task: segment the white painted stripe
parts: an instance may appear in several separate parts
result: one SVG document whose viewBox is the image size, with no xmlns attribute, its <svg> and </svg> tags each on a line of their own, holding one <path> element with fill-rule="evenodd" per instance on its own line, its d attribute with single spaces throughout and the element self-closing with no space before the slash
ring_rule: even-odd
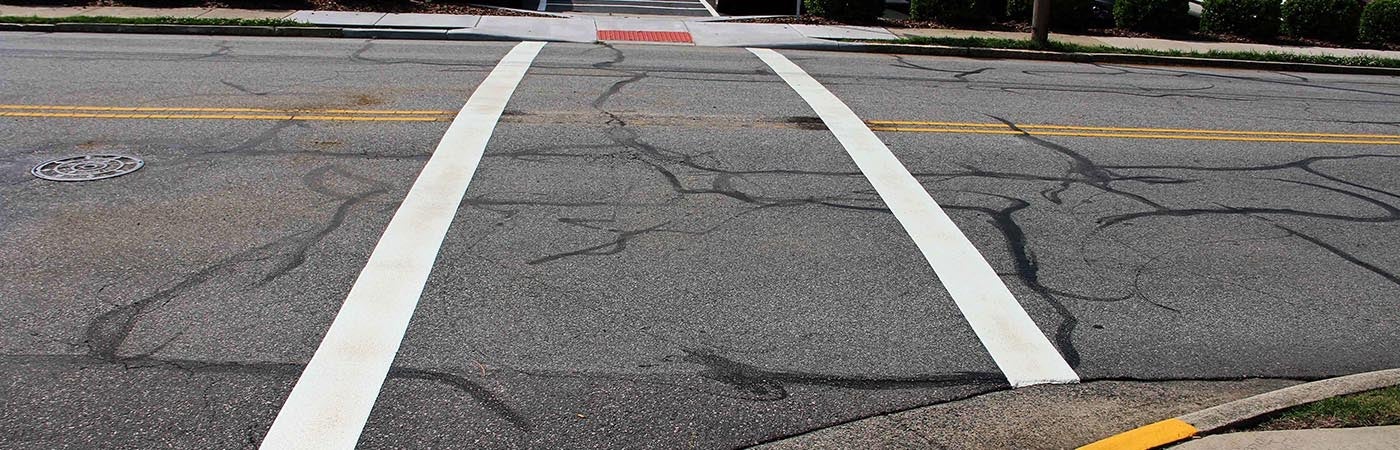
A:
<svg viewBox="0 0 1400 450">
<path fill-rule="evenodd" d="M 834 134 L 916 244 L 1011 385 L 1016 387 L 1047 383 L 1071 383 L 1080 381 L 1078 376 L 1031 319 L 989 264 L 939 205 L 884 144 L 849 107 L 798 66 L 777 52 L 769 49 L 748 49 L 766 63 L 806 101 Z"/>
<path fill-rule="evenodd" d="M 714 17 L 719 17 L 720 15 L 708 2 L 712 0 L 698 0 L 707 11 Z"/>
<path fill-rule="evenodd" d="M 547 0 L 539 0 L 537 11 L 546 11 L 547 9 L 548 4 Z"/>
<path fill-rule="evenodd" d="M 606 0 L 602 3 L 644 4 L 652 4 L 650 3 L 663 4 L 695 5 L 696 1 L 682 1 L 660 0 Z M 576 1 L 571 4 L 577 6 L 592 6 L 600 3 L 590 1 Z"/>
<path fill-rule="evenodd" d="M 575 3 L 571 6 L 576 9 L 580 7 L 596 7 L 619 8 L 651 9 L 670 10 L 685 10 L 704 11 L 704 8 L 682 7 L 645 6 L 641 5 L 611 4 L 613 3 Z"/>
<path fill-rule="evenodd" d="M 475 90 L 450 126 L 385 230 L 339 312 L 261 444 L 261 449 L 353 449 L 360 435 L 400 345 L 446 233 L 504 107 L 544 43 L 523 42 L 514 47 Z"/>
</svg>

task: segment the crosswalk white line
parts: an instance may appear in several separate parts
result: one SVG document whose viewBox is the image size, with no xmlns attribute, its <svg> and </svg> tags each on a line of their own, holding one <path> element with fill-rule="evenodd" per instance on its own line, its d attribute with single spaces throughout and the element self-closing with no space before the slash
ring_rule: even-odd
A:
<svg viewBox="0 0 1400 450">
<path fill-rule="evenodd" d="M 710 13 L 712 17 L 718 17 L 721 15 L 709 4 L 710 0 L 698 0 L 705 9 Z"/>
<path fill-rule="evenodd" d="M 391 220 L 322 341 L 261 444 L 262 449 L 316 448 L 321 449 L 354 449 L 406 331 L 445 236 L 502 111 L 544 43 L 524 41 L 513 48 L 475 90 L 451 124 Z"/>
<path fill-rule="evenodd" d="M 575 1 L 571 4 L 574 6 L 592 6 L 605 3 L 638 4 L 670 4 L 691 5 L 695 5 L 696 1 L 652 0 L 603 0 L 599 1 Z M 702 9 L 699 7 L 693 7 L 693 9 Z"/>
<path fill-rule="evenodd" d="M 1048 383 L 1072 383 L 1080 381 L 1078 376 L 1023 309 L 990 265 L 940 206 L 885 145 L 850 108 L 806 72 L 776 51 L 750 48 L 751 52 L 760 58 L 794 89 L 813 109 L 840 142 L 921 251 L 981 341 L 1012 386 L 1017 387 Z"/>
<path fill-rule="evenodd" d="M 640 9 L 678 10 L 697 11 L 706 11 L 706 8 L 692 7 L 674 7 L 658 6 L 638 5 L 626 4 L 604 3 L 573 3 L 572 8 L 587 7 L 629 8 Z"/>
</svg>

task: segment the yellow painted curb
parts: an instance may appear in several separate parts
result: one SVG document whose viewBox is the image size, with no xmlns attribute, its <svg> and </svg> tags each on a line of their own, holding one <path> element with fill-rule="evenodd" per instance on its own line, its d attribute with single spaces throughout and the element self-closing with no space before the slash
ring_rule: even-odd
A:
<svg viewBox="0 0 1400 450">
<path fill-rule="evenodd" d="M 1198 431 L 1195 427 L 1179 419 L 1173 418 L 1147 425 L 1094 442 L 1078 448 L 1078 450 L 1146 450 L 1172 443 L 1194 436 Z"/>
</svg>

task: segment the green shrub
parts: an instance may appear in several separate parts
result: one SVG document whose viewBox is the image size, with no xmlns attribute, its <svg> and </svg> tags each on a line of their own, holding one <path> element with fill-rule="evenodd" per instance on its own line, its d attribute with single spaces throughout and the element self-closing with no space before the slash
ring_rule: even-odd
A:
<svg viewBox="0 0 1400 450">
<path fill-rule="evenodd" d="M 1261 38 L 1269 38 L 1277 36 L 1280 26 L 1281 0 L 1205 0 L 1200 21 L 1201 31 L 1221 33 Z"/>
<path fill-rule="evenodd" d="M 995 4 L 997 0 L 910 0 L 910 18 L 917 20 L 925 20 L 934 19 L 946 23 L 969 23 L 984 22 L 993 17 L 999 15 L 999 11 L 995 11 L 988 5 Z"/>
<path fill-rule="evenodd" d="M 1113 16 L 1117 27 L 1141 31 L 1167 31 L 1179 28 L 1186 22 L 1188 7 L 1187 0 L 1115 0 L 1113 7 Z"/>
<path fill-rule="evenodd" d="M 864 21 L 872 21 L 882 16 L 885 8 L 884 0 L 804 0 L 804 8 L 807 13 L 823 17 L 839 20 Z"/>
<path fill-rule="evenodd" d="M 1362 7 L 1360 0 L 1287 0 L 1283 5 L 1281 10 L 1283 34 L 1293 37 L 1300 37 L 1339 41 L 1349 41 L 1353 39 L 1358 28 Z"/>
<path fill-rule="evenodd" d="M 1090 14 L 1091 0 L 1051 0 L 1051 24 L 1052 28 L 1075 30 L 1085 28 Z M 1006 16 L 1013 19 L 1029 20 L 1033 12 L 1034 0 L 1007 0 L 1006 11 Z"/>
<path fill-rule="evenodd" d="M 1359 35 L 1362 40 L 1379 43 L 1383 42 L 1394 43 L 1400 43 L 1400 0 L 1372 0 L 1365 8 L 1360 19 Z"/>
</svg>

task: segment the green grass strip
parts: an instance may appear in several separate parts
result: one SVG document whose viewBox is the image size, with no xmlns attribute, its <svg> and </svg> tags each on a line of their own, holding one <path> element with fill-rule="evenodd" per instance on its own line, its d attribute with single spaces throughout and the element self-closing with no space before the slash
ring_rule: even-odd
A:
<svg viewBox="0 0 1400 450">
<path fill-rule="evenodd" d="M 1328 428 L 1400 425 L 1400 386 L 1332 398 L 1304 405 L 1284 411 L 1259 425 L 1259 429 L 1294 429 L 1324 427 Z"/>
<path fill-rule="evenodd" d="M 1319 64 L 1368 67 L 1400 68 L 1400 59 L 1382 58 L 1367 56 L 1346 56 L 1312 55 L 1276 52 L 1230 51 L 1213 50 L 1205 52 L 1191 51 L 1139 49 L 1105 46 L 1093 46 L 1053 41 L 1046 46 L 1041 46 L 1027 39 L 988 38 L 978 37 L 938 37 L 908 36 L 892 42 L 906 44 L 935 45 L 957 47 L 1011 49 L 1053 51 L 1068 53 L 1103 53 L 1182 57 L 1189 57 L 1257 61 Z"/>
<path fill-rule="evenodd" d="M 303 27 L 312 25 L 306 23 L 282 19 L 250 19 L 228 18 L 193 18 L 171 17 L 121 17 L 99 16 L 74 16 L 50 18 L 31 16 L 0 16 L 0 23 L 19 24 L 95 23 L 100 24 L 134 24 L 138 25 L 157 24 L 182 25 L 211 25 L 244 26 Z"/>
</svg>

